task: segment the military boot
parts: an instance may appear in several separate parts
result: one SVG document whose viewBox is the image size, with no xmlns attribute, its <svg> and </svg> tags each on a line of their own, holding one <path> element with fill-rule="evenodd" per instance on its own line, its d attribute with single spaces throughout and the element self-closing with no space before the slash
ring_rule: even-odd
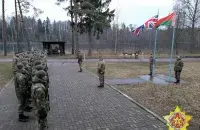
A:
<svg viewBox="0 0 200 130">
<path fill-rule="evenodd" d="M 19 114 L 19 121 L 22 122 L 27 122 L 29 120 L 29 116 L 25 116 L 24 114 Z"/>
<path fill-rule="evenodd" d="M 101 84 L 97 87 L 100 87 L 101 88 L 105 86 Z"/>
<path fill-rule="evenodd" d="M 103 86 L 101 85 L 97 86 L 100 88 Z"/>
<path fill-rule="evenodd" d="M 173 83 L 178 84 L 180 83 L 180 80 L 175 80 L 177 81 Z"/>
<path fill-rule="evenodd" d="M 180 84 L 180 80 L 177 80 L 177 84 Z"/>
</svg>

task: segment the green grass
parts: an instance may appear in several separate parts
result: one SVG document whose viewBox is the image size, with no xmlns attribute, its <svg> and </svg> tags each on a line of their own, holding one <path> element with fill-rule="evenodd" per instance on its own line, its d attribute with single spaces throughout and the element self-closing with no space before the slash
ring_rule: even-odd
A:
<svg viewBox="0 0 200 130">
<path fill-rule="evenodd" d="M 12 63 L 0 63 L 0 88 L 4 87 L 7 82 L 13 77 L 12 67 Z"/>
</svg>

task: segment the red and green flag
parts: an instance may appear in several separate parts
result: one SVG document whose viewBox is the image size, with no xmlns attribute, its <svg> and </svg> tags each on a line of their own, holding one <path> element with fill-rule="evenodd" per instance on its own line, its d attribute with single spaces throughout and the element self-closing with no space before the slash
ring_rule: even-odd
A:
<svg viewBox="0 0 200 130">
<path fill-rule="evenodd" d="M 158 20 L 155 25 L 155 28 L 158 28 L 160 26 L 175 26 L 175 13 L 174 12 L 170 14 L 169 15 Z"/>
</svg>

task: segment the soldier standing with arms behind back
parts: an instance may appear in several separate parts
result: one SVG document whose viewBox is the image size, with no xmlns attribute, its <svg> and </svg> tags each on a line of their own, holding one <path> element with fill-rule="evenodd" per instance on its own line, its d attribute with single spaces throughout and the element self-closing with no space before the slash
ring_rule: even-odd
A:
<svg viewBox="0 0 200 130">
<path fill-rule="evenodd" d="M 99 58 L 98 68 L 98 72 L 100 84 L 98 87 L 104 87 L 104 81 L 105 67 L 105 62 L 102 57 L 101 55 Z"/>
<path fill-rule="evenodd" d="M 180 76 L 184 65 L 183 61 L 182 61 L 180 56 L 177 56 L 176 61 L 174 67 L 175 74 L 176 82 L 174 83 L 179 84 L 180 82 Z"/>
<path fill-rule="evenodd" d="M 79 72 L 82 72 L 82 68 L 83 56 L 81 52 L 79 50 L 78 52 L 78 58 L 77 56 L 78 60 L 78 63 L 80 68 Z"/>
</svg>

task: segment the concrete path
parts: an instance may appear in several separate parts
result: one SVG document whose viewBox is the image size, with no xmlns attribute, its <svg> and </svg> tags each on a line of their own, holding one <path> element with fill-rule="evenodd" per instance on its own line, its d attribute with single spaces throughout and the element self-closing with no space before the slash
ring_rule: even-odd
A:
<svg viewBox="0 0 200 130">
<path fill-rule="evenodd" d="M 55 63 L 49 65 L 50 85 L 50 100 L 51 110 L 48 116 L 49 130 L 167 130 L 166 125 L 164 124 L 152 115 L 141 108 L 111 88 L 107 86 L 104 88 L 97 88 L 98 80 L 93 76 L 84 70 L 82 73 L 77 72 L 78 70 L 78 64 L 72 64 L 67 63 L 63 64 L 53 64 Z M 17 121 L 17 100 L 15 94 L 13 83 L 11 83 L 4 91 L 0 93 L 0 130 L 35 130 L 35 121 L 34 117 L 30 112 L 31 119 L 28 123 L 21 123 Z"/>
</svg>

